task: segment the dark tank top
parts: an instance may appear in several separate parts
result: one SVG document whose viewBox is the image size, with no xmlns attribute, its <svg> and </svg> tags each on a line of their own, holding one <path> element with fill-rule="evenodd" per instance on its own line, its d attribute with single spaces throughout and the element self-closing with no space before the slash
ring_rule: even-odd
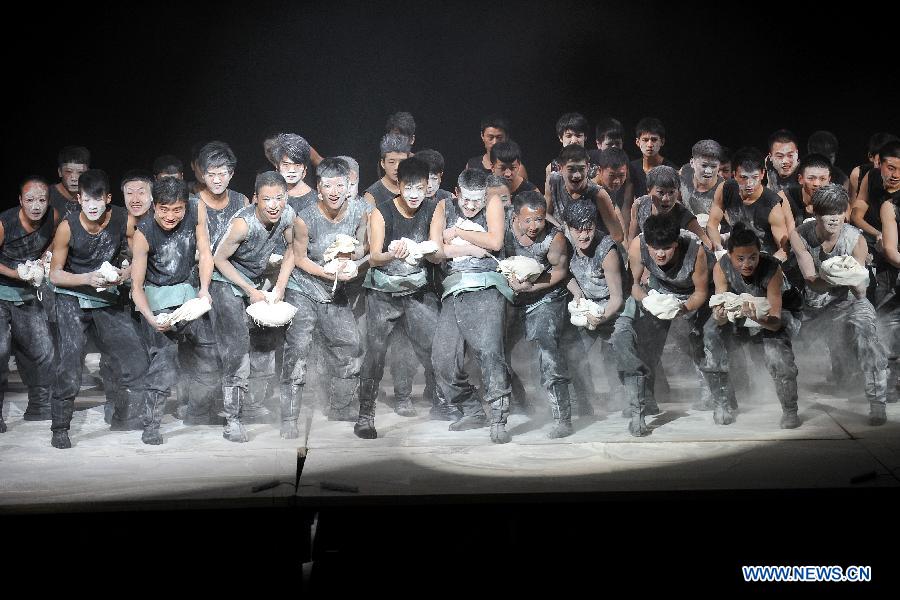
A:
<svg viewBox="0 0 900 600">
<path fill-rule="evenodd" d="M 384 222 L 384 234 L 382 251 L 386 252 L 391 241 L 407 238 L 417 242 L 422 242 L 430 239 L 430 225 L 437 202 L 436 198 L 426 198 L 411 219 L 407 218 L 399 212 L 393 199 L 380 202 L 376 207 L 382 215 Z M 405 276 L 420 272 L 427 267 L 421 261 L 416 265 L 411 265 L 400 259 L 393 259 L 389 263 L 375 268 L 391 276 Z"/>
<path fill-rule="evenodd" d="M 743 222 L 756 233 L 762 243 L 762 251 L 772 255 L 780 249 L 774 239 L 768 219 L 772 209 L 781 204 L 781 197 L 774 191 L 764 188 L 761 196 L 752 205 L 745 205 L 740 196 L 738 183 L 734 180 L 729 180 L 724 183 L 723 192 L 723 208 L 729 224 L 732 228 L 739 222 Z"/>
<path fill-rule="evenodd" d="M 150 213 L 139 223 L 137 228 L 146 238 L 149 250 L 147 259 L 146 282 L 155 286 L 168 286 L 180 284 L 188 281 L 196 263 L 195 257 L 197 248 L 196 231 L 198 220 L 198 206 L 196 202 L 189 201 L 186 208 L 185 216 L 175 229 L 167 232 L 162 229 Z"/>
<path fill-rule="evenodd" d="M 380 179 L 365 190 L 365 192 L 370 194 L 374 198 L 376 206 L 381 203 L 386 201 L 390 201 L 398 195 L 390 191 L 383 183 Z"/>
<path fill-rule="evenodd" d="M 556 235 L 563 232 L 559 228 L 549 225 L 545 228 L 542 238 L 528 246 L 523 245 L 512 230 L 512 223 L 510 222 L 505 230 L 504 245 L 504 252 L 506 257 L 517 256 L 522 256 L 534 259 L 542 266 L 545 273 L 551 266 L 547 257 L 549 250 Z M 515 305 L 521 305 L 531 304 L 548 295 L 559 296 L 565 294 L 565 288 L 562 281 L 554 287 L 534 292 L 520 292 L 515 294 Z"/>
<path fill-rule="evenodd" d="M 586 298 L 595 301 L 601 301 L 608 300 L 610 296 L 609 285 L 603 269 L 603 261 L 616 244 L 610 235 L 605 235 L 595 247 L 593 255 L 589 256 L 580 255 L 577 251 L 573 251 L 570 261 L 570 271 L 577 281 Z"/>
<path fill-rule="evenodd" d="M 4 237 L 0 250 L 0 263 L 9 268 L 15 270 L 18 265 L 27 261 L 39 259 L 50 245 L 53 237 L 55 226 L 53 217 L 49 208 L 36 230 L 30 233 L 25 230 L 20 221 L 19 215 L 20 207 L 16 206 L 0 213 L 0 220 L 3 226 Z M 0 285 L 20 288 L 25 287 L 26 282 L 0 275 Z"/>
<path fill-rule="evenodd" d="M 679 237 L 678 246 L 671 265 L 664 268 L 657 265 L 651 255 L 642 233 L 639 237 L 642 261 L 645 267 L 649 272 L 649 287 L 665 294 L 673 294 L 684 300 L 695 291 L 693 276 L 697 253 L 700 247 L 700 242 L 695 239 L 685 235 Z"/>
<path fill-rule="evenodd" d="M 448 275 L 457 272 L 476 272 L 497 271 L 498 261 L 486 256 L 482 258 L 469 257 L 448 260 L 443 263 L 444 272 Z M 445 201 L 445 229 L 455 226 L 458 218 L 466 218 L 458 207 L 455 197 Z M 487 231 L 486 206 L 469 220 L 480 225 Z M 501 261 L 504 256 L 502 247 L 501 251 L 489 253 Z"/>
<path fill-rule="evenodd" d="M 74 200 L 69 200 L 59 192 L 56 185 L 50 185 L 48 193 L 49 206 L 58 213 L 58 217 L 57 224 L 66 218 L 69 214 L 81 212 L 80 204 Z"/>
<path fill-rule="evenodd" d="M 69 224 L 71 233 L 67 257 L 64 270 L 76 274 L 90 273 L 98 270 L 104 262 L 112 263 L 127 245 L 126 227 L 127 223 L 127 212 L 124 208 L 117 206 L 109 206 L 110 219 L 106 227 L 97 234 L 89 234 L 80 223 L 80 213 L 72 213 L 66 219 Z"/>
<path fill-rule="evenodd" d="M 232 265 L 249 280 L 255 282 L 264 274 L 268 267 L 270 257 L 277 247 L 285 248 L 284 232 L 293 226 L 294 212 L 290 206 L 286 206 L 277 222 L 267 229 L 256 215 L 257 205 L 248 205 L 233 215 L 231 220 L 242 219 L 247 223 L 247 233 L 245 238 L 240 244 L 229 259 Z"/>
<path fill-rule="evenodd" d="M 233 190 L 227 189 L 228 203 L 224 208 L 218 210 L 213 209 L 206 205 L 206 211 L 207 227 L 209 235 L 210 247 L 214 254 L 219 242 L 226 233 L 231 217 L 244 206 L 247 200 L 246 196 Z M 199 195 L 194 197 L 200 202 L 203 202 Z"/>
</svg>

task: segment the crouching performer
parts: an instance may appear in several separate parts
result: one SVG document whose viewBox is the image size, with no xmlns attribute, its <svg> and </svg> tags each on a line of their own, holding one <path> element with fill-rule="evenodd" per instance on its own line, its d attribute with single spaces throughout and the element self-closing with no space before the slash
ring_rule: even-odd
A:
<svg viewBox="0 0 900 600">
<path fill-rule="evenodd" d="M 707 305 L 709 276 L 707 257 L 700 242 L 687 234 L 680 234 L 680 223 L 670 214 L 648 216 L 641 234 L 631 241 L 629 248 L 629 263 L 633 278 L 632 295 L 616 322 L 612 338 L 612 344 L 630 407 L 625 410 L 630 415 L 629 432 L 636 437 L 651 433 L 645 422 L 645 415 L 658 415 L 659 409 L 654 394 L 652 370 L 662 352 L 672 320 L 679 316 L 690 320 L 691 328 L 688 340 L 694 364 L 699 367 L 702 360 L 702 327 L 710 312 Z M 645 271 L 649 272 L 647 290 L 641 284 Z"/>
<path fill-rule="evenodd" d="M 367 213 L 365 201 L 349 194 L 349 169 L 345 161 L 335 158 L 324 158 L 317 168 L 317 185 L 318 201 L 302 209 L 297 215 L 293 225 L 293 260 L 295 266 L 287 294 L 287 301 L 299 308 L 286 332 L 281 389 L 282 437 L 289 439 L 299 436 L 297 424 L 313 334 L 318 333 L 324 342 L 323 351 L 330 378 L 328 419 L 333 420 L 354 421 L 358 418 L 351 407 L 358 394 L 362 350 L 360 337 L 353 312 L 343 285 L 358 275 L 357 261 L 361 261 L 367 253 Z"/>
<path fill-rule="evenodd" d="M 249 439 L 241 420 L 241 407 L 248 392 L 251 344 L 250 328 L 255 326 L 246 311 L 247 305 L 259 302 L 279 302 L 284 298 L 286 285 L 293 265 L 292 240 L 293 209 L 287 205 L 288 191 L 287 184 L 280 174 L 270 171 L 257 176 L 255 186 L 257 204 L 243 207 L 232 216 L 226 233 L 219 243 L 213 257 L 216 270 L 210 288 L 215 313 L 214 326 L 223 369 L 223 398 L 225 424 L 222 437 L 235 442 L 245 442 Z M 280 246 L 286 247 L 280 271 L 273 290 L 266 295 L 260 289 L 265 281 L 265 274 L 271 254 Z"/>
<path fill-rule="evenodd" d="M 431 222 L 437 201 L 427 197 L 429 178 L 429 164 L 416 158 L 409 158 L 400 162 L 398 169 L 400 196 L 378 202 L 369 220 L 370 266 L 366 279 L 366 352 L 362 363 L 360 393 L 360 413 L 354 432 L 358 437 L 372 439 L 377 437 L 374 419 L 375 402 L 384 370 L 388 341 L 395 327 L 401 327 L 406 336 L 398 339 L 410 342 L 416 355 L 426 366 L 426 379 L 432 379 L 431 366 L 432 340 L 441 305 L 428 280 L 428 270 L 422 261 L 426 258 L 433 260 L 438 247 L 429 240 Z M 438 394 L 433 393 L 432 414 L 438 418 L 446 412 L 446 401 L 439 400 Z"/>
<path fill-rule="evenodd" d="M 505 277 L 496 271 L 498 260 L 503 254 L 504 232 L 504 210 L 499 196 L 486 197 L 487 174 L 481 170 L 467 169 L 459 176 L 456 197 L 440 201 L 435 209 L 430 232 L 431 240 L 438 245 L 445 275 L 441 311 L 434 337 L 432 361 L 439 392 L 454 408 L 454 421 L 448 428 L 455 431 L 484 427 L 487 423 L 487 417 L 463 369 L 466 347 L 470 348 L 481 370 L 484 398 L 491 406 L 490 435 L 494 443 L 508 443 L 511 439 L 506 429 L 511 391 L 504 349 L 505 298 L 512 301 L 513 295 Z"/>
<path fill-rule="evenodd" d="M 199 211 L 197 200 L 189 201 L 187 188 L 183 181 L 175 178 L 162 178 L 153 184 L 153 214 L 139 223 L 133 239 L 132 294 L 135 306 L 142 315 L 141 331 L 149 357 L 149 368 L 146 375 L 147 401 L 142 439 L 145 444 L 157 445 L 164 442 L 159 429 L 166 402 L 177 380 L 179 345 L 187 345 L 195 371 L 188 374 L 191 389 L 188 416 L 192 419 L 205 417 L 208 424 L 211 397 L 219 388 L 220 383 L 212 322 L 208 315 L 174 323 L 166 318 L 186 302 L 198 297 L 210 302 L 209 288 L 213 265 L 204 212 Z M 190 276 L 199 254 L 199 291 L 192 285 Z"/>
<path fill-rule="evenodd" d="M 701 367 L 708 384 L 714 404 L 714 419 L 717 424 L 728 425 L 735 421 L 731 400 L 733 393 L 729 379 L 729 357 L 739 345 L 753 344 L 757 349 L 761 344 L 766 367 L 773 379 L 776 393 L 783 410 L 780 427 L 786 429 L 800 426 L 797 401 L 797 371 L 790 337 L 799 330 L 799 323 L 783 305 L 782 294 L 788 287 L 778 260 L 767 254 L 761 254 L 761 243 L 757 233 L 740 221 L 734 227 L 726 244 L 727 251 L 714 266 L 713 277 L 716 295 L 711 298 L 712 316 L 704 327 L 704 361 Z"/>
<path fill-rule="evenodd" d="M 53 240 L 50 279 L 56 290 L 56 321 L 59 329 L 58 360 L 51 404 L 52 434 L 51 444 L 57 448 L 71 448 L 68 433 L 81 380 L 84 347 L 89 332 L 93 335 L 101 352 L 119 375 L 116 399 L 111 425 L 111 430 L 137 430 L 142 428 L 145 403 L 145 374 L 148 368 L 147 355 L 130 315 L 123 310 L 117 286 L 130 276 L 130 268 L 120 269 L 114 267 L 121 253 L 127 249 L 127 211 L 117 206 L 108 206 L 112 199 L 107 175 L 101 170 L 87 170 L 80 176 L 78 196 L 82 211 L 69 214 L 59 225 Z"/>
</svg>

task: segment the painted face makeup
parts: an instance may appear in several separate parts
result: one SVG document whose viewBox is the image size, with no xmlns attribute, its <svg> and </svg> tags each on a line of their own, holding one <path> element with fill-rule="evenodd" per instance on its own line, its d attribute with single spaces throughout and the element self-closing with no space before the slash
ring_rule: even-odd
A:
<svg viewBox="0 0 900 600">
<path fill-rule="evenodd" d="M 826 215 L 817 217 L 825 231 L 832 235 L 836 234 L 840 231 L 845 220 L 845 215 L 842 213 L 835 215 Z"/>
<path fill-rule="evenodd" d="M 280 218 L 286 204 L 287 198 L 287 191 L 280 186 L 276 185 L 262 186 L 257 195 L 257 214 L 264 222 L 273 223 L 277 222 Z"/>
<path fill-rule="evenodd" d="M 753 194 L 753 193 L 762 182 L 762 172 L 758 170 L 748 172 L 744 172 L 742 168 L 738 168 L 735 174 L 735 178 L 739 185 L 739 191 L 742 198 L 747 198 Z"/>
<path fill-rule="evenodd" d="M 81 175 L 84 172 L 88 169 L 87 165 L 75 163 L 64 163 L 59 170 L 59 174 L 63 184 L 70 193 L 74 194 L 78 192 L 78 182 Z"/>
<path fill-rule="evenodd" d="M 170 204 L 154 204 L 154 218 L 157 224 L 165 231 L 170 231 L 176 228 L 183 219 L 186 213 L 186 203 L 181 201 Z"/>
<path fill-rule="evenodd" d="M 776 142 L 772 144 L 771 156 L 771 160 L 774 167 L 780 176 L 785 177 L 793 173 L 797 166 L 799 154 L 796 145 L 792 142 L 783 143 L 781 142 Z"/>
<path fill-rule="evenodd" d="M 463 213 L 466 218 L 471 218 L 477 215 L 486 205 L 486 190 L 469 190 L 465 188 L 460 188 L 459 205 Z"/>
<path fill-rule="evenodd" d="M 208 169 L 203 175 L 203 180 L 208 189 L 212 194 L 217 195 L 223 194 L 226 190 L 234 173 L 224 166 L 222 167 L 216 167 Z"/>
<path fill-rule="evenodd" d="M 331 211 L 338 211 L 343 205 L 348 197 L 348 180 L 344 177 L 321 178 L 318 186 L 319 198 Z"/>
<path fill-rule="evenodd" d="M 593 241 L 596 228 L 595 224 L 591 223 L 582 226 L 578 228 L 570 228 L 570 232 L 574 239 L 575 247 L 582 251 L 587 250 Z"/>
<path fill-rule="evenodd" d="M 279 164 L 279 172 L 288 184 L 288 185 L 292 187 L 302 180 L 306 173 L 306 168 L 303 164 L 295 163 L 285 156 Z"/>
<path fill-rule="evenodd" d="M 696 159 L 692 158 L 690 162 L 694 172 L 695 183 L 700 183 L 707 185 L 716 180 L 720 167 L 720 162 L 716 160 L 701 157 Z"/>
<path fill-rule="evenodd" d="M 429 175 L 426 193 L 427 197 L 434 197 L 436 193 L 440 187 L 442 179 L 442 174 L 429 174 Z"/>
<path fill-rule="evenodd" d="M 125 205 L 130 214 L 136 217 L 142 216 L 149 210 L 152 200 L 150 185 L 144 181 L 130 181 L 125 184 L 123 191 Z"/>
<path fill-rule="evenodd" d="M 535 240 L 544 230 L 546 226 L 546 210 L 542 208 L 535 209 L 528 206 L 523 206 L 515 217 L 516 222 L 520 230 L 530 239 Z"/>
<path fill-rule="evenodd" d="M 573 143 L 584 147 L 585 143 L 586 135 L 583 131 L 579 133 L 568 129 L 564 131 L 560 141 L 563 147 L 565 147 Z"/>
<path fill-rule="evenodd" d="M 427 183 L 421 181 L 415 183 L 401 185 L 401 195 L 403 200 L 410 209 L 415 210 L 420 206 L 426 197 L 427 187 Z"/>
<path fill-rule="evenodd" d="M 80 194 L 79 199 L 82 209 L 82 211 L 89 220 L 95 222 L 101 219 L 106 211 L 107 207 L 107 202 L 106 198 L 94 198 Z"/>
<path fill-rule="evenodd" d="M 27 219 L 34 222 L 40 221 L 48 211 L 48 188 L 44 185 L 38 182 L 30 182 L 24 186 L 20 198 L 20 203 Z"/>
<path fill-rule="evenodd" d="M 645 157 L 652 157 L 658 155 L 665 140 L 656 134 L 648 133 L 644 133 L 635 141 Z"/>
<path fill-rule="evenodd" d="M 829 169 L 821 167 L 809 167 L 804 169 L 799 178 L 800 183 L 807 195 L 811 195 L 819 188 L 830 183 L 830 173 Z"/>
<path fill-rule="evenodd" d="M 656 264 L 660 266 L 665 266 L 671 261 L 677 249 L 678 245 L 676 241 L 671 246 L 662 248 L 654 248 L 648 244 L 648 248 L 651 256 Z"/>
<path fill-rule="evenodd" d="M 580 191 L 586 186 L 587 180 L 587 164 L 585 161 L 573 162 L 566 163 L 562 170 L 565 181 L 570 192 L 576 192 Z"/>
</svg>

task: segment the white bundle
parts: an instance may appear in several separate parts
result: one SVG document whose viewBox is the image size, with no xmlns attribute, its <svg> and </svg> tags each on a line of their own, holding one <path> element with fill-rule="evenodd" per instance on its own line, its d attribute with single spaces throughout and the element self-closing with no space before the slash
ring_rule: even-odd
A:
<svg viewBox="0 0 900 600">
<path fill-rule="evenodd" d="M 269 265 L 275 266 L 276 265 L 280 265 L 283 259 L 283 255 L 272 253 L 274 254 L 271 254 L 268 260 Z"/>
<path fill-rule="evenodd" d="M 438 251 L 437 244 L 429 240 L 426 240 L 418 243 L 411 239 L 405 237 L 398 240 L 391 241 L 387 249 L 390 253 L 396 245 L 401 241 L 405 243 L 408 254 L 403 260 L 408 264 L 412 266 L 417 265 L 424 255 L 433 253 Z"/>
<path fill-rule="evenodd" d="M 246 309 L 247 314 L 252 318 L 257 325 L 267 327 L 279 327 L 289 323 L 297 311 L 296 307 L 284 301 L 274 302 L 274 292 L 263 292 L 267 300 L 250 304 Z"/>
<path fill-rule="evenodd" d="M 326 273 L 337 276 L 339 274 L 346 275 L 352 278 L 356 277 L 358 273 L 358 267 L 354 260 L 335 258 L 326 263 L 323 267 Z"/>
<path fill-rule="evenodd" d="M 324 252 L 323 257 L 326 262 L 328 262 L 332 260 L 340 254 L 345 254 L 349 255 L 353 253 L 359 245 L 359 241 L 354 237 L 344 234 L 338 234 L 335 239 Z"/>
<path fill-rule="evenodd" d="M 109 283 L 113 283 L 119 279 L 119 274 L 115 267 L 112 266 L 108 261 L 104 261 L 99 270 L 100 275 Z M 101 292 L 107 289 L 106 287 L 97 287 L 96 291 Z"/>
<path fill-rule="evenodd" d="M 587 319 L 587 315 L 591 315 L 598 318 L 602 317 L 605 309 L 595 302 L 582 297 L 577 300 L 573 300 L 568 303 L 568 309 L 570 313 L 570 321 L 573 325 L 581 327 L 586 327 L 590 330 L 594 330 L 596 326 L 590 324 Z"/>
<path fill-rule="evenodd" d="M 732 323 L 741 316 L 741 311 L 744 303 L 748 302 L 755 308 L 757 321 L 768 315 L 771 306 L 766 297 L 757 297 L 747 293 L 743 293 L 739 295 L 731 292 L 724 292 L 726 293 L 712 295 L 709 301 L 709 306 L 712 307 L 723 305 L 728 319 Z M 749 327 L 758 326 L 756 322 L 749 319 L 744 324 Z"/>
<path fill-rule="evenodd" d="M 718 250 L 714 252 L 714 253 L 716 260 L 718 260 L 722 258 L 726 253 L 727 255 L 727 250 L 723 249 L 722 250 Z"/>
<path fill-rule="evenodd" d="M 180 322 L 185 321 L 185 322 L 194 320 L 205 314 L 211 310 L 211 305 L 209 299 L 205 297 L 198 297 L 187 301 L 171 313 L 160 313 L 156 318 L 157 323 L 161 325 L 174 325 Z"/>
<path fill-rule="evenodd" d="M 40 287 L 45 277 L 45 269 L 41 260 L 30 260 L 18 265 L 16 270 L 20 278 L 24 281 L 29 282 L 36 287 Z"/>
<path fill-rule="evenodd" d="M 676 317 L 682 305 L 682 304 L 673 294 L 662 294 L 652 288 L 642 302 L 643 307 L 656 317 L 663 320 L 670 320 Z"/>
<path fill-rule="evenodd" d="M 52 257 L 52 253 L 48 250 L 45 254 L 43 258 L 43 262 L 44 274 L 45 278 L 49 278 L 50 268 Z"/>
<path fill-rule="evenodd" d="M 456 228 L 468 231 L 483 232 L 487 231 L 481 225 L 470 220 L 459 217 L 455 225 Z M 454 245 L 464 245 L 470 243 L 458 236 L 452 239 L 450 243 Z M 466 260 L 473 257 L 467 256 L 463 256 L 459 257 L 452 258 L 453 261 L 459 261 Z"/>
<path fill-rule="evenodd" d="M 844 286 L 857 287 L 863 285 L 867 285 L 869 280 L 867 270 L 858 263 L 855 258 L 849 255 L 833 257 L 822 262 L 820 270 L 820 278 L 831 286 Z"/>
<path fill-rule="evenodd" d="M 699 213 L 695 215 L 698 222 L 701 228 L 705 228 L 707 224 L 709 219 L 709 215 L 704 213 Z"/>
<path fill-rule="evenodd" d="M 543 272 L 543 267 L 539 262 L 532 258 L 523 256 L 513 256 L 500 261 L 497 270 L 507 277 L 511 275 L 515 277 L 519 282 L 532 281 L 536 280 Z"/>
</svg>

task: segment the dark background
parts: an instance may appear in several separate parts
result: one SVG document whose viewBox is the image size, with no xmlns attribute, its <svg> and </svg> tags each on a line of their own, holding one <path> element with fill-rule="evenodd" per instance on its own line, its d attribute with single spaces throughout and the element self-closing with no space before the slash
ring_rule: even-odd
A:
<svg viewBox="0 0 900 600">
<path fill-rule="evenodd" d="M 847 171 L 865 158 L 866 139 L 877 130 L 900 131 L 896 114 L 897 82 L 891 70 L 889 15 L 862 3 L 836 9 L 717 3 L 519 2 L 319 2 L 315 3 L 211 2 L 186 6 L 174 3 L 69 3 L 57 9 L 33 2 L 4 24 L 9 132 L 3 138 L 5 206 L 15 202 L 17 181 L 32 172 L 56 179 L 56 154 L 66 144 L 86 145 L 92 152 L 92 166 L 106 169 L 115 183 L 127 168 L 149 168 L 155 156 L 173 152 L 188 164 L 193 143 L 219 139 L 229 142 L 239 158 L 232 187 L 248 193 L 257 170 L 265 165 L 261 142 L 266 135 L 280 130 L 301 133 L 323 155 L 351 154 L 362 164 L 362 188 L 376 179 L 377 147 L 387 115 L 400 109 L 413 112 L 418 126 L 416 148 L 437 148 L 447 159 L 444 187 L 451 187 L 466 159 L 483 151 L 479 137 L 479 118 L 492 112 L 508 115 L 533 180 L 541 183 L 543 166 L 559 151 L 553 124 L 563 111 L 581 111 L 593 123 L 605 114 L 619 118 L 629 132 L 641 116 L 661 117 L 668 130 L 665 154 L 679 163 L 687 160 L 693 142 L 710 136 L 734 150 L 741 145 L 764 146 L 767 134 L 780 127 L 792 128 L 803 140 L 815 129 L 832 129 L 843 144 L 837 162 Z M 635 157 L 636 149 L 628 138 L 625 147 Z"/>
</svg>

